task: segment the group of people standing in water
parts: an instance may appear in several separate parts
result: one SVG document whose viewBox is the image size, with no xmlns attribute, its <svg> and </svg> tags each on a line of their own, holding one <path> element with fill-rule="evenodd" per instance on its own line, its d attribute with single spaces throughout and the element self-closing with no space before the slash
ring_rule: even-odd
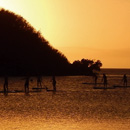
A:
<svg viewBox="0 0 130 130">
<path fill-rule="evenodd" d="M 25 86 L 24 84 L 25 89 L 25 93 L 29 93 L 29 82 L 30 80 L 33 81 L 29 78 L 31 77 L 27 77 L 25 81 Z M 39 88 L 39 89 L 43 87 L 42 82 L 42 76 L 38 76 L 37 79 L 37 88 Z M 53 91 L 56 91 L 56 81 L 55 76 L 52 76 L 52 81 L 51 79 L 53 87 Z M 49 88 L 45 87 L 46 90 L 49 90 L 47 89 Z"/>
<path fill-rule="evenodd" d="M 31 77 L 27 76 L 25 79 L 24 77 L 25 81 L 24 85 L 25 93 L 29 93 L 29 85 L 30 81 L 31 81 L 33 80 L 29 78 Z M 8 76 L 5 76 L 4 80 L 3 91 L 4 93 L 8 93 Z M 42 76 L 37 76 L 37 88 L 42 88 L 43 87 L 42 82 Z M 52 81 L 53 91 L 56 91 L 56 81 L 55 76 L 52 76 L 52 80 L 50 81 Z M 44 88 L 47 89 L 49 88 Z"/>
<path fill-rule="evenodd" d="M 32 81 L 29 76 L 23 79 L 25 79 L 24 89 L 25 87 L 25 93 L 29 93 L 29 82 Z M 6 76 L 5 75 L 3 89 L 4 93 L 7 93 L 8 91 L 8 77 Z M 102 78 L 102 82 L 105 88 L 107 88 L 108 82 L 106 74 L 103 74 Z M 42 76 L 37 76 L 37 88 L 42 88 L 43 84 L 42 86 Z M 52 83 L 53 89 L 52 91 L 56 91 L 56 81 L 55 76 L 52 76 L 52 81 L 51 79 Z M 122 78 L 123 86 L 126 87 L 127 85 L 127 77 L 125 73 Z M 96 75 L 94 75 L 95 85 L 97 85 L 98 76 Z M 45 89 L 48 90 L 47 86 Z"/>
<path fill-rule="evenodd" d="M 104 75 L 103 73 L 102 80 L 104 87 L 107 87 L 108 83 L 107 77 L 105 73 Z M 124 74 L 122 80 L 124 88 L 126 85 L 127 87 L 127 78 L 126 74 Z M 93 76 L 95 77 L 95 85 L 97 85 L 97 79 L 98 79 L 97 75 Z"/>
</svg>

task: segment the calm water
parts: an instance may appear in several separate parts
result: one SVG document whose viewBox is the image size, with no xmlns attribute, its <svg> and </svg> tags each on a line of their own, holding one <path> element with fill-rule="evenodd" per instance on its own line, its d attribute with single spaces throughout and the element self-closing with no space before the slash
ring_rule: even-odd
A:
<svg viewBox="0 0 130 130">
<path fill-rule="evenodd" d="M 81 84 L 87 82 L 93 82 L 93 78 L 85 76 L 64 76 L 60 77 L 56 77 L 57 83 L 57 93 L 49 92 L 44 91 L 35 93 L 31 91 L 29 95 L 25 95 L 24 93 L 10 93 L 6 96 L 1 93 L 0 94 L 0 130 L 120 130 L 130 130 L 130 88 L 120 88 L 104 90 L 100 89 L 93 89 L 93 85 L 85 84 Z M 127 73 L 128 79 L 128 85 L 130 85 L 130 70 L 102 70 L 101 73 L 106 73 L 108 77 L 108 81 L 109 85 L 107 86 L 118 85 L 122 85 L 121 81 L 123 74 Z M 9 90 L 24 90 L 24 81 L 23 77 L 9 77 Z M 43 77 L 43 83 L 50 89 L 52 90 L 51 77 Z M 32 77 L 33 82 L 30 82 L 30 92 L 32 87 L 36 86 L 36 78 Z M 2 90 L 3 84 L 3 78 L 0 78 L 0 91 Z M 98 82 L 101 82 L 102 76 L 101 78 L 101 74 L 98 79 Z"/>
</svg>

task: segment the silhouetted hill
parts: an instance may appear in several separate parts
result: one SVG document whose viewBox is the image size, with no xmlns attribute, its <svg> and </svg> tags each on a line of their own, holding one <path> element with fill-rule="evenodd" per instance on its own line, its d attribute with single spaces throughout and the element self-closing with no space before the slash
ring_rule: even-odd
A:
<svg viewBox="0 0 130 130">
<path fill-rule="evenodd" d="M 24 18 L 9 11 L 3 9 L 1 10 L 0 11 L 0 73 L 1 75 L 5 74 L 12 75 L 17 75 L 34 74 L 38 74 L 40 73 L 44 75 L 49 75 L 54 73 L 57 74 L 64 74 L 68 71 L 66 71 L 67 68 L 70 64 L 65 56 L 57 50 L 52 47 L 41 35 L 41 34 L 34 29 Z"/>
</svg>

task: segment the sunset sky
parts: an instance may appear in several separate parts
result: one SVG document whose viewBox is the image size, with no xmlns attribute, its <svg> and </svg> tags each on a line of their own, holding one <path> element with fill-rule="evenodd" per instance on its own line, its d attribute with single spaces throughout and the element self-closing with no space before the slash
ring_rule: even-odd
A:
<svg viewBox="0 0 130 130">
<path fill-rule="evenodd" d="M 103 68 L 130 68 L 130 0 L 0 0 L 0 7 L 7 9 L 23 16 L 35 29 L 40 31 L 47 41 L 54 47 L 63 53 L 68 59 L 71 63 L 75 60 L 81 60 L 82 58 L 100 60 L 103 64 Z"/>
</svg>

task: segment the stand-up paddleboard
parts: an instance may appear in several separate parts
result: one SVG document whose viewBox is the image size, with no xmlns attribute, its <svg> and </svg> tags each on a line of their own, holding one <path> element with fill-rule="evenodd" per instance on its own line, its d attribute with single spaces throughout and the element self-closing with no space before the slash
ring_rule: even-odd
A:
<svg viewBox="0 0 130 130">
<path fill-rule="evenodd" d="M 31 88 L 36 90 L 43 89 L 47 89 L 42 87 L 42 88 L 35 87 Z"/>
<path fill-rule="evenodd" d="M 48 89 L 47 87 L 45 88 L 47 92 L 56 92 L 56 90 L 50 89 Z"/>
<path fill-rule="evenodd" d="M 53 90 L 46 89 L 47 92 L 55 92 L 57 91 Z"/>
<path fill-rule="evenodd" d="M 117 88 L 128 88 L 129 87 L 130 89 L 130 86 L 125 86 L 115 85 L 112 87 Z"/>
<path fill-rule="evenodd" d="M 20 90 L 14 90 L 10 91 L 4 92 L 6 91 L 0 91 L 0 93 L 22 93 L 26 91 Z"/>
<path fill-rule="evenodd" d="M 0 93 L 26 93 L 26 92 L 21 90 L 22 91 L 7 91 L 9 92 L 0 91 Z M 36 93 L 34 92 L 38 93 L 36 92 L 42 92 L 40 91 L 34 90 L 32 91 L 27 92 L 29 93 Z"/>
<path fill-rule="evenodd" d="M 97 86 L 99 87 L 96 86 L 92 88 L 95 89 L 114 89 L 114 87 L 103 87 Z"/>
<path fill-rule="evenodd" d="M 85 84 L 92 85 L 97 84 L 104 84 L 102 83 L 91 83 L 90 83 L 85 82 L 81 84 Z"/>
</svg>

